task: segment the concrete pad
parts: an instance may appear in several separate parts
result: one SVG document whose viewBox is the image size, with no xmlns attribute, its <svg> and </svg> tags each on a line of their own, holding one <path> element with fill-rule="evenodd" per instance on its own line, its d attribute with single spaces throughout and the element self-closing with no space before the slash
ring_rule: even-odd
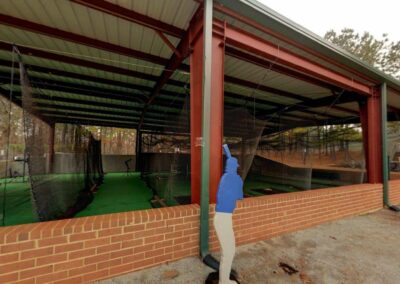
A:
<svg viewBox="0 0 400 284">
<path fill-rule="evenodd" d="M 365 284 L 390 283 L 400 283 L 400 214 L 387 210 L 381 210 L 374 213 L 341 220 L 325 224 L 309 229 L 293 233 L 256 243 L 238 247 L 234 261 L 234 267 L 238 272 L 242 283 L 299 283 L 306 284 L 329 283 L 361 283 Z M 202 264 L 198 258 L 187 258 L 182 260 L 149 269 L 143 270 L 100 282 L 104 283 L 203 283 L 211 269 Z M 285 264 L 299 271 L 290 275 L 279 265 Z"/>
</svg>

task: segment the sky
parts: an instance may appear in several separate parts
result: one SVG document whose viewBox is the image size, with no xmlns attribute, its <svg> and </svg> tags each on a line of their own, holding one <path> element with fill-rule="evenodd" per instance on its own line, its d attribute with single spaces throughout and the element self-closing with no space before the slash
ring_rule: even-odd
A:
<svg viewBox="0 0 400 284">
<path fill-rule="evenodd" d="M 380 38 L 383 33 L 387 33 L 390 40 L 395 41 L 400 41 L 400 0 L 394 0 L 332 0 L 328 1 L 322 0 L 258 0 L 267 6 L 295 22 L 317 34 L 323 37 L 327 30 L 332 30 L 339 31 L 344 28 L 352 28 L 356 31 L 362 33 L 366 30 L 376 37 Z"/>
</svg>

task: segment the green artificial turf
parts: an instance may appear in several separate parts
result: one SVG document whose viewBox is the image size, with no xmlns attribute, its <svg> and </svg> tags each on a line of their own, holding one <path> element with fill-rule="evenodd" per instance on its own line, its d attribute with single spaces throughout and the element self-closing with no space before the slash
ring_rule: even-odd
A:
<svg viewBox="0 0 400 284">
<path fill-rule="evenodd" d="M 3 214 L 3 203 L 5 206 L 5 210 L 4 225 L 8 226 L 11 225 L 23 224 L 36 222 L 38 220 L 36 216 L 33 211 L 32 206 L 30 190 L 29 184 L 26 182 L 24 182 L 20 179 L 15 182 L 15 180 L 10 183 L 7 180 L 6 191 L 6 197 L 4 201 L 4 178 L 0 182 L 1 198 L 0 203 L 1 201 L 0 207 L 2 211 L 1 214 Z M 4 224 L 0 218 L 1 223 L 0 226 Z"/>
<path fill-rule="evenodd" d="M 94 198 L 93 202 L 86 208 L 75 216 L 80 217 L 104 214 L 152 208 L 149 201 L 152 197 L 152 192 L 140 178 L 140 173 L 133 173 L 128 176 L 124 173 L 110 173 L 105 175 L 104 182 L 100 187 Z M 32 223 L 38 220 L 34 212 L 31 200 L 31 196 L 29 184 L 20 180 L 11 183 L 8 179 L 6 190 L 5 209 L 5 216 L 4 220 L 6 226 L 21 224 Z M 66 189 L 72 185 L 68 183 L 71 177 L 66 174 L 53 176 L 55 182 L 60 185 L 64 182 L 63 188 Z M 3 201 L 4 179 L 0 181 L 1 198 L 0 201 L 1 215 L 3 210 Z"/>
<path fill-rule="evenodd" d="M 105 175 L 104 182 L 95 194 L 94 200 L 82 211 L 75 216 L 79 217 L 147 209 L 152 208 L 150 201 L 153 196 L 153 192 L 140 177 L 140 173 L 109 173 Z M 16 180 L 8 180 L 6 192 L 5 207 L 5 225 L 13 225 L 37 222 L 37 218 L 32 206 L 29 184 L 20 178 Z M 179 205 L 175 198 L 185 196 L 190 197 L 190 177 L 185 177 L 168 173 L 153 173 L 146 176 L 146 180 L 151 188 L 155 189 L 156 193 L 165 201 L 168 206 Z M 294 192 L 300 190 L 301 181 L 294 177 L 287 177 L 284 182 L 279 178 L 273 177 L 250 175 L 246 180 L 244 184 L 244 193 L 248 196 L 257 196 L 264 195 L 261 189 L 272 189 L 274 193 Z M 73 186 L 81 186 L 80 182 L 80 178 L 73 180 L 69 174 L 51 175 L 52 182 L 57 185 L 55 190 L 67 190 Z M 336 185 L 342 185 L 342 182 L 317 179 L 313 179 L 313 184 L 312 188 L 328 187 Z M 3 210 L 3 192 L 5 179 L 0 179 L 0 202 L 1 215 Z"/>
<path fill-rule="evenodd" d="M 147 209 L 151 208 L 150 200 L 152 197 L 152 192 L 140 178 L 140 173 L 132 173 L 127 176 L 126 173 L 109 173 L 105 175 L 104 182 L 99 188 L 95 195 L 93 202 L 89 204 L 87 208 L 77 214 L 76 217 L 89 216 L 121 212 Z"/>
</svg>

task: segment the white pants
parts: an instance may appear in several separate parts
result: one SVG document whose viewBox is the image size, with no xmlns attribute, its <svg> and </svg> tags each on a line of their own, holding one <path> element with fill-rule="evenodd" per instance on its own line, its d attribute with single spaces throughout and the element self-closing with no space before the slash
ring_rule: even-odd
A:
<svg viewBox="0 0 400 284">
<path fill-rule="evenodd" d="M 216 212 L 214 219 L 214 225 L 221 249 L 221 255 L 219 275 L 219 283 L 222 284 L 233 283 L 237 283 L 229 279 L 231 267 L 235 253 L 235 240 L 233 228 L 232 218 L 232 214 L 228 213 Z"/>
</svg>

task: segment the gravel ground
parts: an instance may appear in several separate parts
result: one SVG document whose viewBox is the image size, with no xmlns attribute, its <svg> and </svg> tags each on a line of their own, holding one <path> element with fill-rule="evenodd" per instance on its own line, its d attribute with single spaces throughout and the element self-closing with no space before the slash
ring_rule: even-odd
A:
<svg viewBox="0 0 400 284">
<path fill-rule="evenodd" d="M 301 283 L 305 284 L 334 283 L 360 283 L 365 284 L 400 283 L 400 214 L 387 210 L 381 210 L 374 213 L 341 220 L 325 224 L 309 229 L 289 234 L 248 245 L 238 247 L 233 265 L 239 274 L 241 283 Z M 152 268 L 135 272 L 99 282 L 104 284 L 129 283 L 203 283 L 211 269 L 202 264 L 198 258 L 187 258 L 182 260 Z M 282 269 L 285 264 L 298 271 L 290 275 Z"/>
</svg>

